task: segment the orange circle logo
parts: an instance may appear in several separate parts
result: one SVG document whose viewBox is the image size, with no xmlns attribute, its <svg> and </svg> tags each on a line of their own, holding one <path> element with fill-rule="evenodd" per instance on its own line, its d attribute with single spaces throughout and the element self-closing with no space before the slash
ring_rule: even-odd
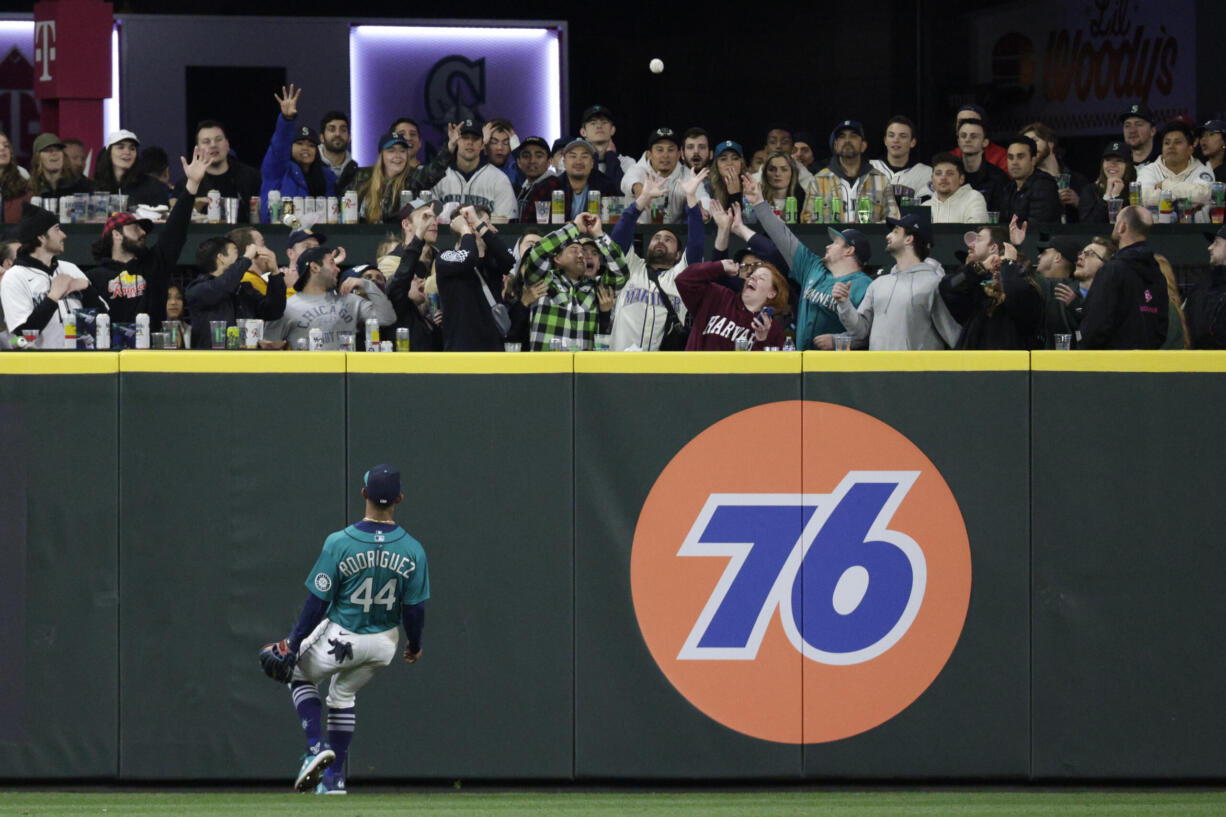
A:
<svg viewBox="0 0 1226 817">
<path fill-rule="evenodd" d="M 724 418 L 695 437 L 672 459 L 653 486 L 636 525 L 631 562 L 632 595 L 638 623 L 654 659 L 674 687 L 699 710 L 725 726 L 754 737 L 785 743 L 820 743 L 853 736 L 885 722 L 910 705 L 935 679 L 952 653 L 965 621 L 971 586 L 970 546 L 960 510 L 945 480 L 921 450 L 895 429 L 864 413 L 838 405 L 809 401 L 789 401 L 762 405 Z"/>
</svg>

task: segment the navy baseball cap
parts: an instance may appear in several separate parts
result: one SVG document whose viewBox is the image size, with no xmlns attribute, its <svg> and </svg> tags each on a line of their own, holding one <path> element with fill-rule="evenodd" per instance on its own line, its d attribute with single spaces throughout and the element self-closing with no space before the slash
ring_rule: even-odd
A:
<svg viewBox="0 0 1226 817">
<path fill-rule="evenodd" d="M 1119 115 L 1119 121 L 1122 123 L 1130 118 L 1141 118 L 1152 124 L 1156 124 L 1156 119 L 1152 112 L 1147 106 L 1139 104 L 1133 104 Z"/>
<path fill-rule="evenodd" d="M 828 235 L 832 241 L 842 239 L 847 244 L 853 247 L 857 258 L 861 264 L 866 264 L 871 256 L 871 248 L 867 237 L 857 229 L 849 228 L 841 231 L 828 226 Z"/>
<path fill-rule="evenodd" d="M 743 158 L 744 152 L 742 146 L 737 142 L 730 140 L 725 140 L 717 145 L 714 152 L 713 159 L 718 159 L 721 154 L 728 151 L 732 151 Z"/>
<path fill-rule="evenodd" d="M 324 260 L 332 251 L 323 247 L 310 247 L 302 252 L 296 259 L 296 266 L 301 276 L 304 275 L 310 264 L 313 263 L 322 264 Z"/>
<path fill-rule="evenodd" d="M 297 244 L 308 239 L 313 238 L 317 239 L 321 245 L 326 244 L 326 237 L 323 233 L 314 232 L 308 229 L 299 229 L 291 232 L 288 237 L 286 245 L 287 250 L 291 249 Z"/>
<path fill-rule="evenodd" d="M 1040 240 L 1037 245 L 1039 250 L 1045 250 L 1049 248 L 1055 248 L 1060 255 L 1075 266 L 1084 243 L 1071 236 L 1065 235 L 1052 235 L 1040 234 Z"/>
<path fill-rule="evenodd" d="M 1130 148 L 1124 142 L 1116 140 L 1108 143 L 1105 147 L 1102 154 L 1102 158 L 1106 158 L 1110 156 L 1115 156 L 1130 162 L 1132 158 L 1132 153 Z"/>
<path fill-rule="evenodd" d="M 294 129 L 292 141 L 309 141 L 316 144 L 320 141 L 318 135 L 312 128 L 304 124 Z"/>
<path fill-rule="evenodd" d="M 1206 132 L 1215 132 L 1226 136 L 1226 120 L 1218 119 L 1213 119 L 1204 123 L 1198 130 L 1200 135 Z"/>
<path fill-rule="evenodd" d="M 894 227 L 901 227 L 907 232 L 924 239 L 930 247 L 933 243 L 933 237 L 930 213 L 910 213 L 898 219 L 886 217 L 887 223 Z"/>
<path fill-rule="evenodd" d="M 863 125 L 859 121 L 847 119 L 839 123 L 831 132 L 829 139 L 829 148 L 833 151 L 835 142 L 839 135 L 844 131 L 850 130 L 858 134 L 861 138 L 865 138 L 865 133 Z"/>
<path fill-rule="evenodd" d="M 540 147 L 546 151 L 546 153 L 550 153 L 550 145 L 546 140 L 539 136 L 529 136 L 521 141 L 519 145 L 513 152 L 516 156 L 525 148 L 529 146 L 536 146 Z"/>
<path fill-rule="evenodd" d="M 604 118 L 612 122 L 614 121 L 613 113 L 607 107 L 598 104 L 589 107 L 584 111 L 580 120 L 582 126 L 588 122 L 597 118 Z"/>
<path fill-rule="evenodd" d="M 366 472 L 363 479 L 363 483 L 367 498 L 376 504 L 385 507 L 394 504 L 401 493 L 401 485 L 399 472 L 392 466 L 385 464 L 381 464 L 373 467 Z"/>
<path fill-rule="evenodd" d="M 460 121 L 460 135 L 469 135 L 484 136 L 482 127 L 476 124 L 475 120 L 470 118 Z"/>
<path fill-rule="evenodd" d="M 408 142 L 399 134 L 392 131 L 381 136 L 378 143 L 380 152 L 391 147 L 398 145 L 409 149 Z"/>
</svg>

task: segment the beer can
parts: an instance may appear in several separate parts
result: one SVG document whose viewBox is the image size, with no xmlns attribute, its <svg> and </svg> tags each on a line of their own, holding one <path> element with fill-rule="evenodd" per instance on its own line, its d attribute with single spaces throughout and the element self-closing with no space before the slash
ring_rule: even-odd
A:
<svg viewBox="0 0 1226 817">
<path fill-rule="evenodd" d="M 786 223 L 796 223 L 797 219 L 797 200 L 795 196 L 787 196 L 785 202 L 784 213 Z"/>
<path fill-rule="evenodd" d="M 237 197 L 228 197 L 223 199 L 224 222 L 228 224 L 236 224 L 238 220 L 238 207 L 239 201 Z"/>
<path fill-rule="evenodd" d="M 135 349 L 150 349 L 150 316 L 146 313 L 137 313 L 135 320 Z"/>
<path fill-rule="evenodd" d="M 1130 206 L 1138 206 L 1141 202 L 1141 198 L 1142 186 L 1140 182 L 1131 182 L 1129 185 L 1129 202 Z"/>
<path fill-rule="evenodd" d="M 254 224 L 260 223 L 261 219 L 261 215 L 260 200 L 259 196 L 251 196 L 249 203 L 249 211 L 248 215 L 249 223 Z"/>
<path fill-rule="evenodd" d="M 226 331 L 226 350 L 237 350 L 241 348 L 241 337 L 239 328 L 236 324 L 235 326 L 227 326 Z"/>
<path fill-rule="evenodd" d="M 208 223 L 220 223 L 222 215 L 221 195 L 219 190 L 214 189 L 207 191 L 207 206 L 206 219 Z"/>
<path fill-rule="evenodd" d="M 322 351 L 324 343 L 323 336 L 324 336 L 323 329 L 317 327 L 309 328 L 308 336 L 309 338 L 309 351 Z"/>
<path fill-rule="evenodd" d="M 315 197 L 307 196 L 302 198 L 303 205 L 300 213 L 303 215 L 312 214 L 316 212 L 316 202 Z M 299 197 L 295 197 L 295 201 L 297 202 Z"/>
<path fill-rule="evenodd" d="M 246 319 L 243 323 L 243 348 L 250 349 L 257 349 L 262 339 L 264 321 L 257 318 L 255 319 Z"/>
<path fill-rule="evenodd" d="M 318 216 L 317 222 L 321 223 L 326 220 L 327 206 L 327 197 L 323 196 L 315 196 L 315 211 Z"/>
<path fill-rule="evenodd" d="M 410 205 L 413 199 L 413 195 L 411 190 L 401 190 L 399 194 L 399 211 Z"/>
<path fill-rule="evenodd" d="M 563 191 L 558 190 L 553 192 L 551 206 L 551 223 L 558 224 L 562 224 L 566 222 L 565 201 L 565 195 Z"/>
<path fill-rule="evenodd" d="M 74 310 L 64 320 L 64 348 L 71 349 L 76 349 L 77 331 L 77 318 Z"/>
<path fill-rule="evenodd" d="M 338 343 L 340 351 L 349 352 L 355 351 L 354 332 L 348 331 L 338 331 Z"/>
<path fill-rule="evenodd" d="M 406 352 L 410 351 L 410 330 L 405 327 L 398 327 L 395 331 L 395 347 L 397 352 Z"/>
<path fill-rule="evenodd" d="M 326 198 L 326 215 L 327 223 L 332 225 L 340 223 L 340 207 L 339 200 L 336 196 L 331 196 Z"/>
<path fill-rule="evenodd" d="M 384 340 L 379 343 L 379 352 L 389 353 L 393 352 L 393 345 L 392 341 Z"/>
<path fill-rule="evenodd" d="M 372 345 L 377 347 L 380 342 L 379 324 L 377 319 L 373 318 L 368 318 L 365 322 L 365 343 L 367 350 L 371 349 Z"/>
<path fill-rule="evenodd" d="M 111 332 L 109 315 L 105 313 L 100 313 L 96 316 L 95 323 L 95 350 L 106 350 L 110 348 L 111 342 Z"/>
<path fill-rule="evenodd" d="M 306 198 L 299 196 L 292 197 L 293 213 L 301 218 L 306 212 Z"/>
<path fill-rule="evenodd" d="M 440 300 L 437 293 L 432 293 L 427 296 L 428 310 L 429 314 L 432 316 L 437 313 L 440 307 Z"/>
<path fill-rule="evenodd" d="M 345 193 L 343 197 L 341 214 L 342 218 L 341 223 L 346 224 L 354 224 L 358 223 L 359 217 L 358 200 L 356 191 L 350 190 Z"/>
<path fill-rule="evenodd" d="M 587 213 L 600 217 L 601 211 L 601 193 L 595 189 L 588 192 L 587 205 Z"/>
<path fill-rule="evenodd" d="M 295 206 L 294 201 L 291 197 L 290 199 L 282 199 L 280 203 L 281 205 L 281 213 L 282 217 L 295 214 Z"/>
<path fill-rule="evenodd" d="M 61 223 L 72 223 L 73 213 L 73 198 L 70 194 L 58 199 L 58 218 Z"/>
</svg>

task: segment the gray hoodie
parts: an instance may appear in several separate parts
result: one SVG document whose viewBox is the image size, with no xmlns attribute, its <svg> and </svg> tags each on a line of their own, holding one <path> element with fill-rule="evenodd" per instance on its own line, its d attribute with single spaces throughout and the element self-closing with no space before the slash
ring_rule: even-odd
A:
<svg viewBox="0 0 1226 817">
<path fill-rule="evenodd" d="M 945 271 L 937 260 L 928 258 L 909 268 L 900 271 L 896 265 L 888 274 L 879 276 L 869 286 L 858 308 L 848 300 L 837 304 L 839 319 L 853 338 L 853 345 L 862 349 L 866 342 L 871 351 L 937 350 L 954 347 L 963 329 L 952 316 L 937 290 Z"/>
<path fill-rule="evenodd" d="M 265 330 L 265 340 L 288 340 L 290 349 L 297 349 L 298 340 L 308 345 L 310 328 L 320 328 L 323 332 L 323 350 L 339 350 L 339 331 L 354 332 L 356 337 L 364 332 L 366 318 L 376 318 L 381 326 L 391 326 L 397 321 L 394 308 L 383 292 L 371 281 L 363 279 L 358 285 L 365 298 L 356 290 L 343 297 L 333 290 L 323 294 L 297 293 L 287 300 L 283 317 L 270 323 Z"/>
</svg>

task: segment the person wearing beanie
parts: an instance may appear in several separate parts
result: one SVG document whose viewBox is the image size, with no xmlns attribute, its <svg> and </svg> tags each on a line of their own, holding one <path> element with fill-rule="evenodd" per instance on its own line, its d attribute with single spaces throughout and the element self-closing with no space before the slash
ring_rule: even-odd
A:
<svg viewBox="0 0 1226 817">
<path fill-rule="evenodd" d="M 25 330 L 36 330 L 40 333 L 33 347 L 43 349 L 65 349 L 65 320 L 78 309 L 90 308 L 106 312 L 107 304 L 77 265 L 57 258 L 64 252 L 66 237 L 55 214 L 25 201 L 16 231 L 19 246 L 16 260 L 0 280 L 0 302 L 8 331 L 13 336 Z"/>
</svg>

